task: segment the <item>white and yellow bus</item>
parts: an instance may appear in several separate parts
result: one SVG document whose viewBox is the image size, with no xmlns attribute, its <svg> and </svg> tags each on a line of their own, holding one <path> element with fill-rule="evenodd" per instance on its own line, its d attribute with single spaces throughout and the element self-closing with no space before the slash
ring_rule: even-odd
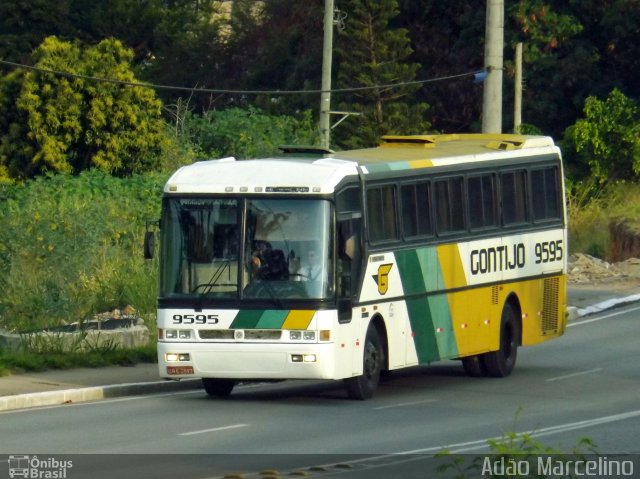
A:
<svg viewBox="0 0 640 479">
<path fill-rule="evenodd" d="M 238 161 L 233 158 L 199 162 L 179 169 L 165 185 L 160 226 L 160 284 L 158 304 L 158 355 L 160 376 L 173 379 L 202 378 L 207 394 L 227 397 L 238 381 L 294 379 L 343 379 L 349 396 L 358 400 L 372 397 L 382 372 L 449 359 L 460 359 L 468 375 L 500 377 L 510 375 L 515 365 L 518 347 L 536 344 L 562 335 L 565 331 L 567 234 L 561 153 L 549 137 L 463 134 L 385 137 L 380 147 L 338 152 L 284 148 L 280 157 Z"/>
</svg>

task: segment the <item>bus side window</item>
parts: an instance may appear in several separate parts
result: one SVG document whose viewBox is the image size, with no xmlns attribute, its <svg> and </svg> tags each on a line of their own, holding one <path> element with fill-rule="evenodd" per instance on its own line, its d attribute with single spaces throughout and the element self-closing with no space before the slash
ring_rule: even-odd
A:
<svg viewBox="0 0 640 479">
<path fill-rule="evenodd" d="M 464 192 L 464 185 L 462 177 L 455 177 L 447 179 L 439 180 L 435 182 L 436 225 L 438 233 L 451 233 L 463 231 L 465 227 L 463 204 Z"/>
<path fill-rule="evenodd" d="M 501 191 L 502 221 L 505 226 L 517 224 L 521 224 L 527 221 L 527 181 L 526 171 L 522 170 L 511 172 L 506 172 L 501 174 Z"/>
<path fill-rule="evenodd" d="M 531 184 L 533 217 L 534 221 L 540 221 L 557 219 L 561 217 L 558 198 L 559 197 L 560 189 L 558 178 L 558 169 L 555 167 L 550 167 L 543 169 L 536 169 L 531 171 Z"/>
</svg>

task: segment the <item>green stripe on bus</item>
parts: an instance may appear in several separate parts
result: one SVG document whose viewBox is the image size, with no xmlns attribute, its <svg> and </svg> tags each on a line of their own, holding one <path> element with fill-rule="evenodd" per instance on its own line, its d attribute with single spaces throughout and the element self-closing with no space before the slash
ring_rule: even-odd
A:
<svg viewBox="0 0 640 479">
<path fill-rule="evenodd" d="M 408 250 L 406 251 L 399 251 L 395 253 L 396 263 L 399 269 L 404 294 L 407 295 L 418 293 L 425 292 L 425 286 L 423 270 L 418 258 L 417 250 Z"/>
<path fill-rule="evenodd" d="M 407 305 L 413 338 L 419 363 L 428 363 L 439 359 L 438 354 L 438 349 L 429 304 L 426 298 L 412 299 L 407 301 Z"/>
<path fill-rule="evenodd" d="M 289 310 L 240 310 L 229 328 L 234 329 L 281 329 L 288 314 L 289 314 Z"/>
<path fill-rule="evenodd" d="M 446 295 L 436 295 L 406 301 L 419 363 L 425 363 L 448 357 L 456 357 L 458 349 L 452 327 L 451 316 Z M 396 262 L 399 268 L 403 289 L 405 295 L 422 294 L 439 290 L 444 285 L 436 247 L 413 250 L 399 251 L 395 253 Z"/>
<path fill-rule="evenodd" d="M 455 337 L 448 300 L 447 296 L 443 294 L 429 297 L 430 310 L 433 312 L 432 316 L 434 329 L 436 330 L 435 337 L 438 345 L 439 359 L 457 357 L 458 355 L 458 349 Z"/>
<path fill-rule="evenodd" d="M 437 249 L 433 247 L 415 250 L 397 251 L 395 254 L 396 260 L 400 273 L 403 289 L 405 295 L 420 293 L 437 291 L 444 284 L 438 258 Z"/>
<path fill-rule="evenodd" d="M 266 310 L 261 317 L 256 326 L 257 329 L 281 329 L 287 316 L 289 312 L 288 310 Z"/>
<path fill-rule="evenodd" d="M 234 329 L 254 329 L 258 323 L 264 311 L 260 310 L 240 310 L 229 328 Z"/>
</svg>

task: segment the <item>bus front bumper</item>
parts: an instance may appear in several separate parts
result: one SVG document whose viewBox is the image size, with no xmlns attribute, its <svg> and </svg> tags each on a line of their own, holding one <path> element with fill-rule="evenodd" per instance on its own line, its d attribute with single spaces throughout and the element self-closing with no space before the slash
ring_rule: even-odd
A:
<svg viewBox="0 0 640 479">
<path fill-rule="evenodd" d="M 160 377 L 170 379 L 204 378 L 251 379 L 339 379 L 350 376 L 350 372 L 337 370 L 335 343 L 292 344 L 260 344 L 250 343 L 238 344 L 210 343 L 158 342 L 158 362 Z"/>
</svg>

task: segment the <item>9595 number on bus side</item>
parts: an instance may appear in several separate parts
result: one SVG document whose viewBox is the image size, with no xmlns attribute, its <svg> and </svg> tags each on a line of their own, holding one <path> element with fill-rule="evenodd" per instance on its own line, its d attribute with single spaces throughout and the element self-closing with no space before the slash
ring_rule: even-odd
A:
<svg viewBox="0 0 640 479">
<path fill-rule="evenodd" d="M 559 240 L 541 242 L 535 243 L 534 253 L 536 258 L 535 263 L 538 264 L 560 261 L 564 258 L 563 240 L 559 238 Z"/>
<path fill-rule="evenodd" d="M 179 324 L 196 324 L 200 325 L 211 324 L 217 324 L 219 321 L 218 315 L 212 314 L 174 314 L 172 318 L 174 325 Z"/>
</svg>

